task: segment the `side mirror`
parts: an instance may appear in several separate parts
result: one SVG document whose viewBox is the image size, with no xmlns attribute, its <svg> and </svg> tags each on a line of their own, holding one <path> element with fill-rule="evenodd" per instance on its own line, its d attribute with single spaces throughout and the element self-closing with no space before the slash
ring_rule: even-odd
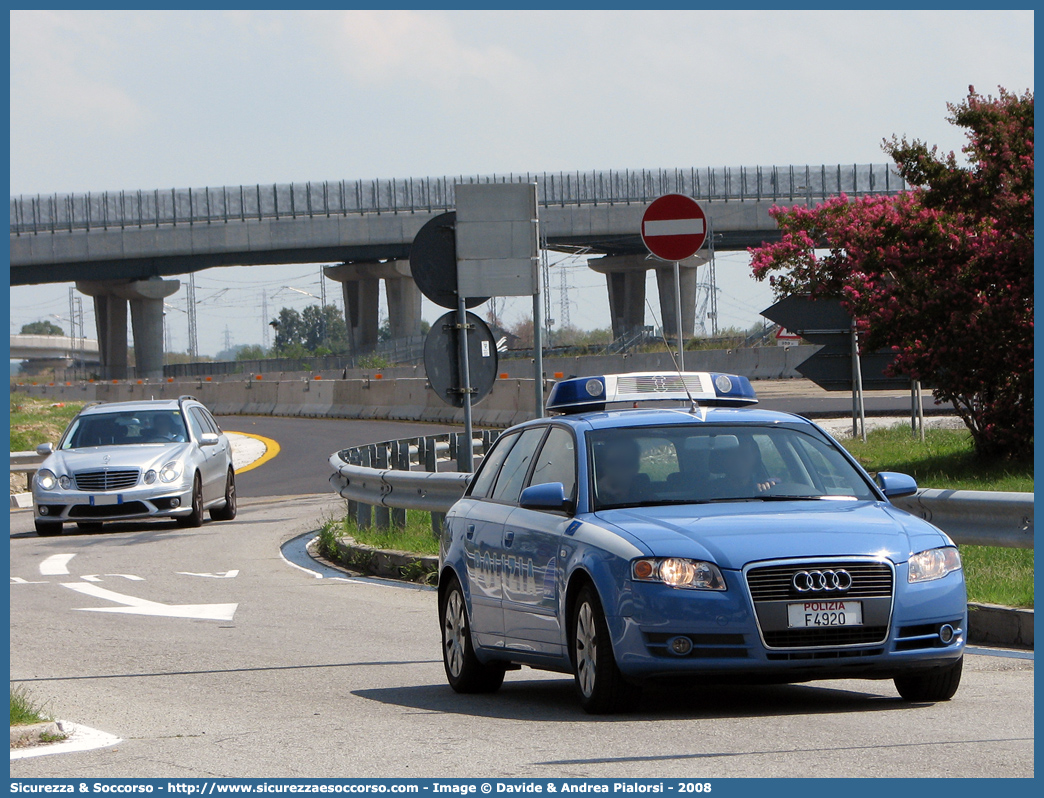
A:
<svg viewBox="0 0 1044 798">
<path fill-rule="evenodd" d="M 879 472 L 876 477 L 876 482 L 887 498 L 896 498 L 914 494 L 917 490 L 917 484 L 914 478 L 905 474 L 893 472 Z"/>
<path fill-rule="evenodd" d="M 207 432 L 202 434 L 199 441 L 199 446 L 211 446 L 219 444 L 219 436 L 214 433 Z"/>
<path fill-rule="evenodd" d="M 531 486 L 522 491 L 519 501 L 521 507 L 525 509 L 549 511 L 566 511 L 570 509 L 571 503 L 564 493 L 564 485 L 559 482 L 554 482 Z"/>
<path fill-rule="evenodd" d="M 54 447 L 52 443 L 48 442 L 46 443 L 42 443 L 37 445 L 36 449 L 36 453 L 41 456 L 48 456 L 53 453 Z"/>
</svg>

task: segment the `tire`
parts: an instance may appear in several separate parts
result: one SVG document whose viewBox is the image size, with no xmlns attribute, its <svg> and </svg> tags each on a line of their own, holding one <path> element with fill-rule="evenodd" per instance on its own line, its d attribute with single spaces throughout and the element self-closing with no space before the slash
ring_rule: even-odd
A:
<svg viewBox="0 0 1044 798">
<path fill-rule="evenodd" d="M 103 526 L 103 522 L 95 521 L 80 521 L 76 523 L 78 529 L 85 531 L 95 531 L 100 530 Z"/>
<path fill-rule="evenodd" d="M 62 534 L 63 522 L 43 521 L 34 519 L 35 530 L 38 536 L 56 536 Z"/>
<path fill-rule="evenodd" d="M 459 582 L 455 577 L 450 577 L 449 585 L 441 597 L 439 607 L 444 667 L 449 684 L 455 692 L 466 694 L 493 693 L 501 687 L 505 677 L 506 666 L 502 664 L 483 664 L 475 655 L 463 592 Z"/>
<path fill-rule="evenodd" d="M 963 656 L 951 665 L 915 674 L 893 678 L 895 687 L 904 700 L 916 702 L 935 702 L 948 700 L 953 697 L 959 686 L 962 674 Z"/>
<path fill-rule="evenodd" d="M 204 519 L 202 488 L 202 484 L 200 476 L 198 472 L 195 476 L 192 497 L 192 511 L 191 515 L 176 518 L 177 524 L 182 527 L 191 528 L 197 528 L 203 525 Z"/>
<path fill-rule="evenodd" d="M 215 521 L 231 521 L 236 517 L 237 511 L 237 504 L 234 471 L 230 468 L 226 479 L 225 502 L 225 506 L 218 508 L 212 508 L 209 512 L 211 519 Z"/>
<path fill-rule="evenodd" d="M 629 711 L 636 706 L 641 694 L 640 687 L 627 682 L 617 667 L 611 645 L 609 631 L 599 599 L 592 586 L 586 585 L 581 589 L 574 605 L 570 629 L 571 653 L 574 669 L 574 683 L 582 709 L 591 714 L 606 714 Z"/>
</svg>

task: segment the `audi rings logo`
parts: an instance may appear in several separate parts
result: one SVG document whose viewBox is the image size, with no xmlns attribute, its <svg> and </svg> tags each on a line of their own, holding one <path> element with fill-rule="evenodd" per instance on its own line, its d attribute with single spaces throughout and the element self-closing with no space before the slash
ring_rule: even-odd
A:
<svg viewBox="0 0 1044 798">
<path fill-rule="evenodd" d="M 812 592 L 845 592 L 852 586 L 853 582 L 851 575 L 843 569 L 838 570 L 814 571 L 802 571 L 795 573 L 792 579 L 792 585 L 798 593 Z"/>
</svg>

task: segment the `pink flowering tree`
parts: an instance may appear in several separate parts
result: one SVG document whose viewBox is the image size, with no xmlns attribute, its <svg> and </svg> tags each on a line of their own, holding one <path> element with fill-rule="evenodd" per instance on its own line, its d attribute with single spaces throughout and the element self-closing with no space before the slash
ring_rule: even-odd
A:
<svg viewBox="0 0 1044 798">
<path fill-rule="evenodd" d="M 970 431 L 977 451 L 983 456 L 1025 459 L 1033 453 L 1033 97 L 1030 91 L 1019 97 L 1002 89 L 998 98 L 979 96 L 972 87 L 966 100 L 950 107 L 949 121 L 967 130 L 967 166 L 959 165 L 953 153 L 944 156 L 920 141 L 892 138 L 883 145 L 913 190 L 894 196 L 870 196 L 851 201 L 842 195 L 815 207 L 772 208 L 771 213 L 782 231 L 782 240 L 751 250 L 753 274 L 757 280 L 769 280 L 778 298 L 795 292 L 838 298 L 860 325 L 864 351 L 891 347 L 897 354 L 892 372 L 923 381 L 938 402 L 951 403 Z"/>
</svg>

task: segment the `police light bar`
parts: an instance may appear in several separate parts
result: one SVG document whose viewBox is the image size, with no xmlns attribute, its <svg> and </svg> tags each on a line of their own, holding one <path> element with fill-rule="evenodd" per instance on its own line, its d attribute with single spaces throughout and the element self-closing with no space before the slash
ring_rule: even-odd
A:
<svg viewBox="0 0 1044 798">
<path fill-rule="evenodd" d="M 743 406 L 757 403 L 757 398 L 748 378 L 742 376 L 708 372 L 683 372 L 679 373 L 633 373 L 576 378 L 560 381 L 552 387 L 546 406 L 547 411 L 566 414 L 604 410 L 608 404 L 645 402 L 650 401 L 675 401 L 688 402 L 690 398 L 702 406 Z"/>
</svg>

